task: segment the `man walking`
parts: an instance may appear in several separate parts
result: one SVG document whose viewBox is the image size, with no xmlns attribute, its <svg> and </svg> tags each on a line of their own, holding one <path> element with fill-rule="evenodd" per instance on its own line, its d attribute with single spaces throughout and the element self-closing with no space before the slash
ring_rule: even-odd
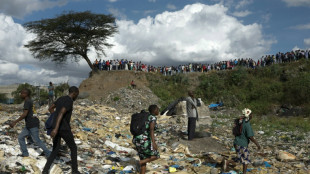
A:
<svg viewBox="0 0 310 174">
<path fill-rule="evenodd" d="M 193 139 L 195 134 L 196 122 L 198 117 L 197 108 L 197 102 L 195 98 L 194 99 L 194 95 L 193 91 L 189 91 L 188 93 L 189 97 L 186 98 L 186 105 L 188 120 L 188 140 L 192 140 Z"/>
<path fill-rule="evenodd" d="M 75 174 L 79 174 L 77 160 L 77 147 L 75 143 L 72 131 L 71 132 L 70 122 L 73 109 L 73 103 L 77 98 L 79 94 L 79 90 L 77 87 L 73 86 L 69 88 L 69 95 L 61 97 L 49 108 L 50 113 L 56 112 L 55 116 L 53 120 L 53 129 L 50 135 L 53 139 L 53 150 L 46 163 L 43 170 L 42 174 L 47 174 L 55 158 L 59 151 L 61 144 L 61 138 L 64 140 L 69 147 L 71 152 L 72 169 L 72 173 Z"/>
<path fill-rule="evenodd" d="M 25 119 L 26 127 L 24 127 L 18 137 L 18 139 L 20 146 L 22 154 L 20 156 L 24 157 L 28 157 L 29 155 L 25 141 L 26 140 L 24 139 L 30 135 L 35 144 L 39 146 L 43 151 L 42 155 L 44 154 L 47 158 L 50 154 L 50 151 L 46 148 L 45 144 L 40 140 L 39 135 L 39 120 L 38 118 L 33 116 L 33 102 L 30 97 L 31 95 L 31 91 L 26 88 L 21 90 L 20 97 L 24 100 L 23 113 L 19 118 L 11 123 L 10 122 L 10 127 L 12 128 L 20 121 L 24 119 Z"/>
</svg>

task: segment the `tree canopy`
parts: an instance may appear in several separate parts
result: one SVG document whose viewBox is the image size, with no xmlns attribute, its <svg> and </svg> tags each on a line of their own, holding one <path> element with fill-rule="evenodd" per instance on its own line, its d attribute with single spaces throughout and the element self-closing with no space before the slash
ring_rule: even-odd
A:
<svg viewBox="0 0 310 174">
<path fill-rule="evenodd" d="M 11 93 L 14 99 L 14 103 L 17 104 L 19 104 L 23 102 L 23 100 L 20 96 L 20 92 L 25 88 L 27 88 L 31 91 L 31 95 L 30 97 L 37 101 L 39 100 L 42 101 L 47 101 L 48 99 L 48 94 L 47 90 L 41 88 L 37 88 L 37 87 L 27 83 L 23 84 L 20 84 L 16 90 Z"/>
<path fill-rule="evenodd" d="M 41 60 L 52 60 L 52 61 L 60 64 L 64 63 L 69 59 L 79 62 L 81 58 L 85 59 L 92 70 L 94 70 L 94 67 L 87 54 L 91 47 L 93 47 L 98 55 L 105 55 L 104 48 L 109 48 L 113 45 L 107 42 L 108 38 L 117 32 L 117 27 L 115 24 L 115 19 L 112 15 L 94 14 L 89 11 L 83 12 L 70 12 L 64 13 L 54 18 L 29 22 L 24 24 L 27 30 L 36 34 L 36 38 L 28 42 L 25 46 L 27 48 L 31 51 L 35 58 Z"/>
<path fill-rule="evenodd" d="M 62 83 L 58 85 L 55 87 L 55 97 L 57 98 L 62 96 L 66 94 L 64 93 L 67 93 L 69 88 L 70 88 L 69 84 L 67 83 Z"/>
<path fill-rule="evenodd" d="M 6 103 L 8 99 L 9 98 L 5 95 L 7 94 L 1 93 L 0 93 L 0 103 Z"/>
</svg>

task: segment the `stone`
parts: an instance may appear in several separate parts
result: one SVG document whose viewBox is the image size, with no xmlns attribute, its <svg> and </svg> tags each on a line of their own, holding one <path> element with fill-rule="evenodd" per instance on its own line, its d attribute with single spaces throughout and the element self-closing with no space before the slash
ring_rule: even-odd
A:
<svg viewBox="0 0 310 174">
<path fill-rule="evenodd" d="M 294 155 L 289 153 L 285 151 L 279 151 L 277 155 L 277 159 L 281 161 L 291 161 L 296 159 L 296 155 L 295 157 Z"/>
<path fill-rule="evenodd" d="M 218 174 L 219 172 L 220 171 L 216 168 L 212 168 L 210 172 L 210 174 Z"/>
</svg>

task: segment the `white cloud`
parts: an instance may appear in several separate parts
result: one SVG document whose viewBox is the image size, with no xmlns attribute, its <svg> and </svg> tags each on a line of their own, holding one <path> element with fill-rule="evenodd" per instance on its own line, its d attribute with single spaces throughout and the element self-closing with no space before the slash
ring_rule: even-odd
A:
<svg viewBox="0 0 310 174">
<path fill-rule="evenodd" d="M 253 0 L 242 0 L 238 2 L 235 8 L 238 9 L 243 8 L 253 3 Z"/>
<path fill-rule="evenodd" d="M 306 6 L 310 6 L 310 1 L 308 0 L 281 0 L 284 1 L 287 5 L 287 6 L 291 7 Z"/>
<path fill-rule="evenodd" d="M 238 10 L 243 9 L 249 5 L 253 3 L 253 0 L 211 0 L 217 3 L 221 4 L 230 9 L 234 8 Z"/>
<path fill-rule="evenodd" d="M 155 0 L 149 0 L 147 1 L 155 3 L 157 1 Z"/>
<path fill-rule="evenodd" d="M 228 8 L 230 9 L 236 6 L 236 2 L 235 4 L 234 0 L 211 0 L 219 4 L 223 5 Z"/>
<path fill-rule="evenodd" d="M 172 4 L 167 4 L 167 6 L 166 7 L 171 10 L 175 10 L 176 8 L 176 6 Z"/>
<path fill-rule="evenodd" d="M 310 29 L 310 24 L 306 24 L 304 25 L 300 25 L 292 27 L 290 27 L 294 29 L 305 30 Z"/>
<path fill-rule="evenodd" d="M 84 60 L 81 60 L 80 64 L 68 62 L 69 66 L 62 66 L 64 67 L 56 66 L 53 62 L 47 61 L 41 62 L 33 58 L 29 51 L 23 45 L 27 43 L 30 39 L 35 38 L 33 34 L 29 33 L 19 24 L 15 23 L 11 17 L 4 15 L 0 13 L 0 70 L 0 85 L 6 84 L 19 83 L 25 83 L 23 82 L 33 83 L 48 84 L 49 81 L 54 81 L 52 82 L 58 83 L 67 81 L 69 76 L 69 84 L 79 84 L 83 78 L 87 77 L 88 73 L 90 69 Z M 95 56 L 92 56 L 93 60 L 95 59 Z"/>
<path fill-rule="evenodd" d="M 114 17 L 122 19 L 127 19 L 127 16 L 122 12 L 117 9 L 113 8 L 109 8 L 108 10 Z"/>
<path fill-rule="evenodd" d="M 306 38 L 305 40 L 304 38 L 304 43 L 308 49 L 309 47 L 310 49 L 310 38 Z"/>
<path fill-rule="evenodd" d="M 234 12 L 233 15 L 237 17 L 245 17 L 253 13 L 247 10 L 246 11 L 242 11 Z"/>
<path fill-rule="evenodd" d="M 272 13 L 266 13 L 268 14 L 264 14 L 261 16 L 263 24 L 264 23 L 268 23 L 270 20 L 272 15 L 270 14 Z"/>
<path fill-rule="evenodd" d="M 148 15 L 156 12 L 156 10 L 145 10 L 144 13 L 144 15 Z"/>
<path fill-rule="evenodd" d="M 26 15 L 32 13 L 33 11 L 37 11 L 55 7 L 58 6 L 58 7 L 62 6 L 66 4 L 68 0 L 1 0 L 0 3 L 0 12 L 4 13 L 7 15 L 12 16 L 18 18 L 22 18 Z"/>
<path fill-rule="evenodd" d="M 235 18 L 227 14 L 228 9 L 221 5 L 216 5 L 210 6 L 197 3 L 199 4 L 187 5 L 182 10 L 174 12 L 164 12 L 155 16 L 155 18 L 149 17 L 141 19 L 136 25 L 133 21 L 119 20 L 116 22 L 119 27 L 119 33 L 111 40 L 115 45 L 109 53 L 109 57 L 118 58 L 126 58 L 138 60 L 155 64 L 167 64 L 179 62 L 188 62 L 192 61 L 201 62 L 225 60 L 241 57 L 250 57 L 257 58 L 262 56 L 270 47 L 275 41 L 265 39 L 263 35 L 261 25 L 255 23 L 248 25 L 244 25 Z"/>
<path fill-rule="evenodd" d="M 302 50 L 296 45 L 292 50 L 294 51 L 298 50 Z"/>
<path fill-rule="evenodd" d="M 17 64 L 11 63 L 6 61 L 0 60 L 0 69 L 1 69 L 0 73 L 0 77 L 8 74 L 14 74 L 18 72 L 19 68 Z"/>
<path fill-rule="evenodd" d="M 111 3 L 118 1 L 116 0 L 109 0 L 109 2 L 113 2 Z"/>
</svg>

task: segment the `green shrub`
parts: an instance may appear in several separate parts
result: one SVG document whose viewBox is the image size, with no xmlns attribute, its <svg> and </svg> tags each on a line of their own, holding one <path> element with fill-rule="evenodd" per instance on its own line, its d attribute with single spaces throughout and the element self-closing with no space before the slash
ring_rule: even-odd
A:
<svg viewBox="0 0 310 174">
<path fill-rule="evenodd" d="M 214 71 L 204 74 L 199 73 L 198 81 L 199 81 L 194 90 L 196 96 L 201 98 L 207 104 L 220 101 L 224 102 L 224 105 L 240 109 L 247 107 L 251 109 L 258 115 L 273 114 L 274 106 L 280 106 L 284 104 L 288 104 L 294 106 L 301 106 L 304 110 L 304 115 L 310 115 L 310 99 L 308 96 L 310 92 L 310 61 L 306 60 L 301 60 L 297 62 L 277 64 L 266 67 L 260 67 L 256 69 L 250 69 L 242 67 L 238 67 L 234 70 L 222 71 Z M 147 78 L 149 82 L 151 90 L 161 99 L 160 103 L 163 108 L 176 99 L 187 95 L 187 91 L 193 87 L 193 82 L 188 74 L 181 74 L 170 76 L 163 76 L 159 74 L 148 74 Z"/>
<path fill-rule="evenodd" d="M 5 102 L 9 99 L 6 97 L 6 94 L 0 93 L 0 103 L 7 103 Z"/>
<path fill-rule="evenodd" d="M 115 100 L 115 102 L 120 100 L 121 99 L 117 96 L 116 95 L 113 99 L 114 102 Z"/>
</svg>

